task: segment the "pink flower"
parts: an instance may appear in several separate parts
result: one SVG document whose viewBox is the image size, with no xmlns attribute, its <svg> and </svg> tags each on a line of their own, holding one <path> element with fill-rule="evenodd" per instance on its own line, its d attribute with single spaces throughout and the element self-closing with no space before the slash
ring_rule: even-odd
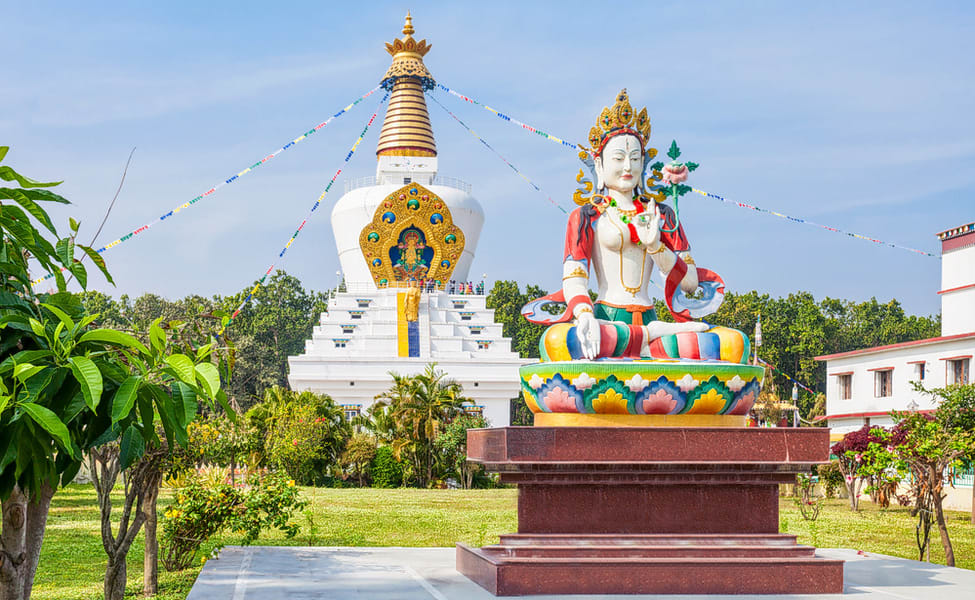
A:
<svg viewBox="0 0 975 600">
<path fill-rule="evenodd" d="M 852 482 L 852 476 L 848 475 L 846 477 L 846 481 L 848 482 Z"/>
<path fill-rule="evenodd" d="M 297 439 L 293 439 L 293 445 L 296 446 L 298 445 L 298 441 Z"/>
<path fill-rule="evenodd" d="M 682 165 L 678 167 L 668 165 L 663 168 L 662 175 L 662 181 L 666 184 L 677 184 L 685 182 L 688 179 L 689 171 L 686 166 Z"/>
</svg>

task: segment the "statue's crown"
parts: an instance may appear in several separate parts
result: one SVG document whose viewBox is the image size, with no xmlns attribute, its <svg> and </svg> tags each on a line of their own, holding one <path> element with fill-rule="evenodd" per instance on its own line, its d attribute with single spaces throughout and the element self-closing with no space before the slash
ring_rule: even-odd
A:
<svg viewBox="0 0 975 600">
<path fill-rule="evenodd" d="M 651 124 L 646 108 L 642 108 L 637 115 L 630 104 L 625 88 L 618 93 L 614 106 L 603 108 L 595 126 L 589 132 L 590 154 L 595 156 L 600 153 L 608 140 L 616 135 L 627 134 L 636 136 L 641 141 L 641 147 L 645 148 L 651 134 Z"/>
</svg>

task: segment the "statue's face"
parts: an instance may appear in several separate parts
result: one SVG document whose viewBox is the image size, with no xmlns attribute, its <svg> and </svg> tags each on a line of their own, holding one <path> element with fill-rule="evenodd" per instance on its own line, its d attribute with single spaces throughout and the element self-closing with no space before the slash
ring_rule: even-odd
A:
<svg viewBox="0 0 975 600">
<path fill-rule="evenodd" d="M 643 166 L 643 156 L 639 141 L 635 136 L 625 134 L 612 137 L 607 143 L 601 155 L 595 159 L 595 167 L 597 176 L 605 187 L 621 192 L 627 193 L 631 192 L 638 186 Z"/>
</svg>

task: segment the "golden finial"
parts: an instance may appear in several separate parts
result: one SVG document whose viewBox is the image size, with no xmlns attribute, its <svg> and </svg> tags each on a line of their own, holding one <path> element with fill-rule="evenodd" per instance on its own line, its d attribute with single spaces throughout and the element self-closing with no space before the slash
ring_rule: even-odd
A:
<svg viewBox="0 0 975 600">
<path fill-rule="evenodd" d="M 408 12 L 405 20 L 405 24 L 402 33 L 408 36 L 412 35 L 415 31 L 412 25 L 412 20 L 410 12 Z"/>
</svg>

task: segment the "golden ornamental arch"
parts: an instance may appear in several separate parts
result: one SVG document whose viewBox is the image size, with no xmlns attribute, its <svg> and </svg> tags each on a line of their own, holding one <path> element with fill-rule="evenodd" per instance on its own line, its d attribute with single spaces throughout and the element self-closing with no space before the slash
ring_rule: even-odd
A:
<svg viewBox="0 0 975 600">
<path fill-rule="evenodd" d="M 453 223 L 452 216 L 445 202 L 433 192 L 418 183 L 410 183 L 388 195 L 378 206 L 371 221 L 360 231 L 359 244 L 375 284 L 380 288 L 411 280 L 433 280 L 440 288 L 449 280 L 465 246 L 465 237 L 462 230 Z"/>
</svg>

